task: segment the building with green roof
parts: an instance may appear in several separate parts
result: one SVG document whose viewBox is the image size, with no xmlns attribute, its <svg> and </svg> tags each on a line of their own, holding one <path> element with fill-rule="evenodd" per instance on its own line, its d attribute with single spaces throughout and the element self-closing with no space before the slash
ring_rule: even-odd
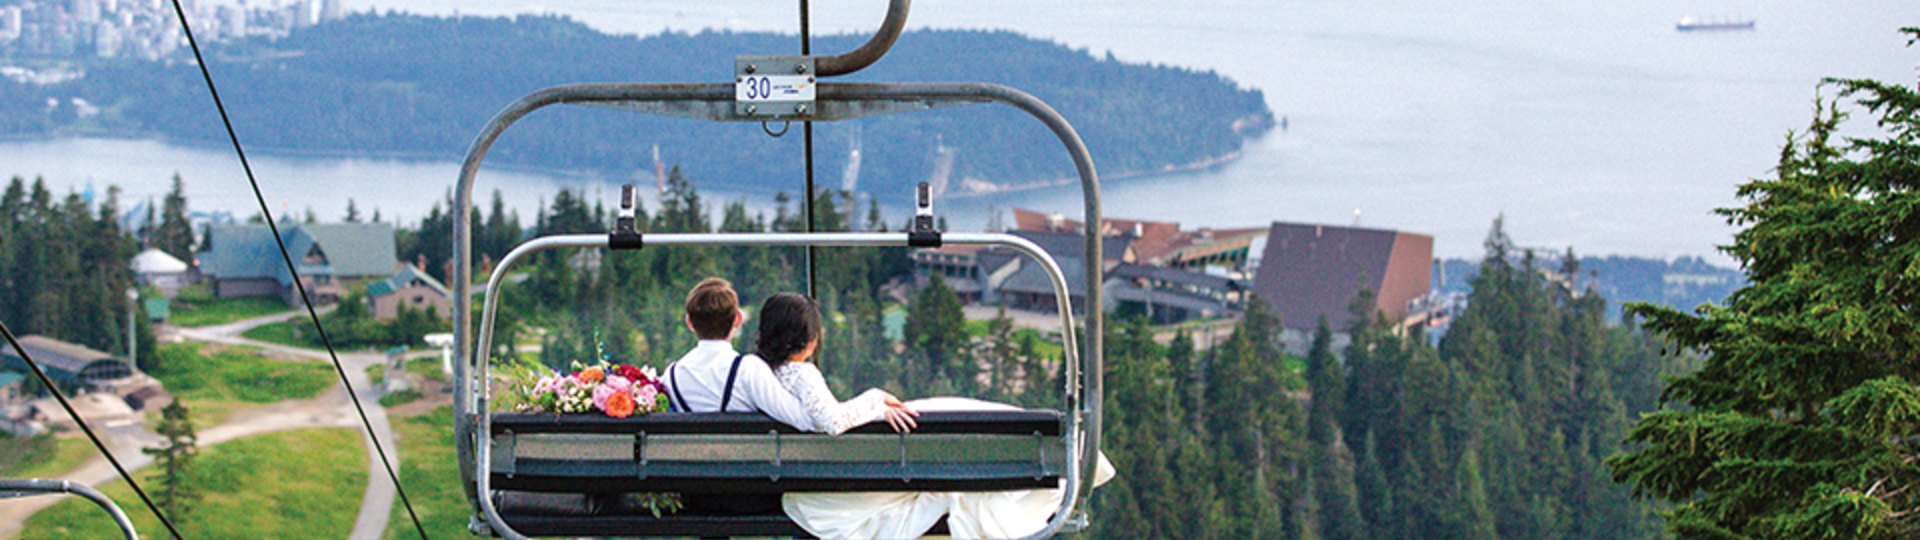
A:
<svg viewBox="0 0 1920 540">
<path fill-rule="evenodd" d="M 93 389 L 107 382 L 124 379 L 135 374 L 132 366 L 122 359 L 108 353 L 38 335 L 19 337 L 19 344 L 35 362 L 39 364 L 54 382 L 68 392 L 78 389 Z M 10 347 L 0 348 L 0 366 L 8 370 L 22 373 L 31 372 L 31 367 Z"/>
<path fill-rule="evenodd" d="M 317 305 L 335 304 L 345 291 L 340 282 L 388 277 L 398 266 L 393 228 L 389 223 L 296 224 L 283 225 L 282 232 L 288 252 L 292 256 L 304 286 Z M 264 223 L 213 226 L 210 231 L 211 247 L 197 257 L 202 281 L 209 282 L 216 297 L 275 296 L 294 306 L 300 303 L 299 295 L 270 229 Z"/>
<path fill-rule="evenodd" d="M 443 318 L 451 317 L 452 310 L 452 296 L 447 287 L 414 265 L 406 265 L 390 278 L 368 284 L 366 288 L 370 313 L 377 319 L 394 319 L 402 307 L 414 310 L 429 310 Z"/>
</svg>

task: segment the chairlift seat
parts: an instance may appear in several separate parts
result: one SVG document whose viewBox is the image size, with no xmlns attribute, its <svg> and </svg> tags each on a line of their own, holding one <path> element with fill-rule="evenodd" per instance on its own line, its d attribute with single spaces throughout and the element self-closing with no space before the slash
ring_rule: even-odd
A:
<svg viewBox="0 0 1920 540">
<path fill-rule="evenodd" d="M 793 492 L 952 491 L 992 491 L 1059 487 L 1067 465 L 1062 414 L 1056 411 L 922 411 L 913 433 L 897 434 L 886 423 L 869 423 L 837 436 L 798 431 L 761 413 L 659 413 L 622 419 L 589 414 L 499 413 L 491 419 L 493 465 L 490 476 L 501 517 L 518 532 L 534 536 L 670 536 L 698 530 L 702 536 L 754 536 L 805 537 L 809 534 L 782 514 L 723 516 L 682 513 L 655 517 L 648 509 L 622 503 L 621 493 L 648 492 L 761 495 Z"/>
<path fill-rule="evenodd" d="M 897 491 L 990 491 L 1057 487 L 1067 466 L 1062 414 L 1056 411 L 1011 410 L 1007 411 L 922 412 L 912 433 L 896 434 L 884 423 L 869 423 L 837 436 L 802 432 L 759 413 L 659 413 L 622 419 L 595 415 L 562 415 L 535 413 L 499 413 L 491 419 L 491 485 L 500 490 L 573 493 L 658 492 L 703 493 L 755 493 Z"/>
</svg>

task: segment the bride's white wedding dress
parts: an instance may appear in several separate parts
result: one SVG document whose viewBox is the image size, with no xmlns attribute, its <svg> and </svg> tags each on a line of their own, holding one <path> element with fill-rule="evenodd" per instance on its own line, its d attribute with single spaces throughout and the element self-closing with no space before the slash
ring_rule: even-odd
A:
<svg viewBox="0 0 1920 540">
<path fill-rule="evenodd" d="M 872 492 L 850 493 L 787 493 L 781 500 L 787 516 L 816 537 L 827 539 L 858 538 L 915 538 L 923 535 L 945 514 L 952 538 L 1012 538 L 1028 536 L 1041 530 L 1061 505 L 1064 494 L 1061 488 L 988 492 Z M 785 388 L 798 398 L 819 431 L 836 435 L 851 428 L 881 419 L 886 409 L 885 396 L 875 388 L 843 403 L 834 398 L 817 366 L 809 362 L 784 364 L 775 374 Z M 1009 405 L 966 398 L 943 397 L 911 401 L 907 405 L 917 411 L 956 411 L 1019 410 Z M 1115 474 L 1110 462 L 1101 454 L 1093 485 L 1103 484 Z"/>
</svg>

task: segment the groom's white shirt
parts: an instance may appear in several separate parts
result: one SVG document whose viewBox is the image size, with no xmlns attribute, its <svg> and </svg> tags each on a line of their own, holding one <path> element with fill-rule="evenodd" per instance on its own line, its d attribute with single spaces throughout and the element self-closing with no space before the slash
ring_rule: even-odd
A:
<svg viewBox="0 0 1920 540">
<path fill-rule="evenodd" d="M 686 408 L 693 412 L 713 412 L 721 410 L 721 400 L 733 361 L 739 354 L 727 340 L 703 340 L 661 375 L 668 385 L 668 395 L 678 409 L 684 397 Z M 805 432 L 813 432 L 813 422 L 800 402 L 780 384 L 768 364 L 756 355 L 747 355 L 741 362 L 735 379 L 732 397 L 725 406 L 724 412 L 760 412 Z"/>
</svg>

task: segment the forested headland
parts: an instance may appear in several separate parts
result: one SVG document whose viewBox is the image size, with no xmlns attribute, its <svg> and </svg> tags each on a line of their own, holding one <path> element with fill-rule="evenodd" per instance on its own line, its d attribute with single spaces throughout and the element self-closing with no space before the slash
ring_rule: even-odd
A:
<svg viewBox="0 0 1920 540">
<path fill-rule="evenodd" d="M 1583 255 L 1578 258 L 1580 275 L 1564 276 L 1582 287 L 1589 287 L 1607 300 L 1609 313 L 1618 313 L 1623 305 L 1637 302 L 1688 310 L 1707 304 L 1723 304 L 1730 295 L 1747 283 L 1745 273 L 1741 270 L 1714 265 L 1701 257 L 1683 256 L 1668 260 L 1653 258 L 1612 255 L 1603 256 Z M 1465 259 L 1437 260 L 1433 281 L 1436 289 L 1449 293 L 1470 291 L 1472 281 L 1477 274 L 1479 262 Z"/>
<path fill-rule="evenodd" d="M 585 82 L 730 82 L 733 56 L 797 53 L 797 37 L 767 33 L 669 33 L 644 37 L 602 34 L 570 19 L 552 16 L 489 18 L 367 13 L 304 29 L 278 39 L 260 37 L 210 45 L 208 63 L 241 140 L 251 148 L 296 153 L 462 159 L 472 138 L 494 113 L 521 96 L 546 86 Z M 1193 166 L 1236 155 L 1246 137 L 1262 134 L 1272 122 L 1262 94 L 1211 72 L 1128 63 L 1003 31 L 916 30 L 906 33 L 879 63 L 841 81 L 989 82 L 1021 89 L 1049 103 L 1073 123 L 1108 176 Z M 766 181 L 802 176 L 800 136 L 773 138 L 750 126 L 561 107 L 525 118 L 491 149 L 488 163 L 618 178 L 652 178 L 654 145 L 665 162 L 700 171 L 708 186 L 734 192 L 771 194 Z M 860 149 L 859 181 L 881 197 L 905 201 L 911 185 L 934 174 L 936 154 L 953 156 L 951 184 L 1011 186 L 1074 177 L 1073 166 L 1053 135 L 1037 122 L 1008 106 L 971 106 L 848 122 L 824 123 L 816 128 L 817 167 L 824 178 L 840 179 L 855 148 Z M 71 135 L 156 136 L 187 144 L 225 144 L 225 134 L 196 67 L 188 63 L 96 58 L 82 61 L 84 77 L 47 87 L 0 81 L 0 134 L 19 137 Z M 866 35 L 817 37 L 813 50 L 830 54 L 854 49 Z M 76 97 L 98 110 L 79 107 Z"/>
</svg>

